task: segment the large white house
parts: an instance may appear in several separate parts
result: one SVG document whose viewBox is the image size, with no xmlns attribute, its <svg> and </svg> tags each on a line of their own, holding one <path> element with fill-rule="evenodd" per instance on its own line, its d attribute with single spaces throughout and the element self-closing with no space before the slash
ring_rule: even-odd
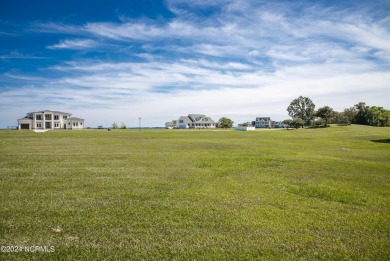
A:
<svg viewBox="0 0 390 261">
<path fill-rule="evenodd" d="M 257 117 L 255 123 L 255 127 L 258 128 L 271 128 L 271 118 L 269 117 Z"/>
<path fill-rule="evenodd" d="M 24 129 L 31 130 L 31 129 L 35 130 L 39 129 L 40 130 L 63 129 L 84 129 L 84 119 L 73 117 L 71 113 L 61 112 L 57 111 L 43 110 L 44 111 L 33 112 L 29 112 L 25 118 L 18 119 L 18 129 L 20 130 Z"/>
<path fill-rule="evenodd" d="M 257 117 L 255 121 L 252 122 L 252 126 L 256 127 L 257 128 L 283 128 L 287 127 L 283 122 L 277 121 L 272 121 L 270 117 Z"/>
<path fill-rule="evenodd" d="M 183 129 L 192 128 L 196 129 L 201 128 L 216 128 L 216 124 L 211 118 L 201 114 L 190 114 L 187 116 L 181 116 L 177 121 L 177 128 Z"/>
</svg>

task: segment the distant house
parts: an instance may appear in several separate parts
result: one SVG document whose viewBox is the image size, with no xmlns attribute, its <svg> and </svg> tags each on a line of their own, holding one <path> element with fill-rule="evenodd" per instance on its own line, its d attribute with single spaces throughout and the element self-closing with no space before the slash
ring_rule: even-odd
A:
<svg viewBox="0 0 390 261">
<path fill-rule="evenodd" d="M 29 112 L 25 118 L 18 119 L 18 129 L 20 130 L 25 129 L 30 130 L 34 130 L 41 129 L 39 130 L 58 129 L 84 129 L 84 119 L 73 117 L 72 118 L 72 114 L 64 112 L 45 110 L 41 111 L 35 112 Z"/>
<path fill-rule="evenodd" d="M 283 122 L 279 121 L 272 121 L 270 117 L 258 117 L 255 119 L 257 120 L 252 122 L 252 126 L 253 126 L 257 128 L 283 128 L 287 127 Z"/>
<path fill-rule="evenodd" d="M 287 125 L 280 121 L 273 121 L 272 123 L 272 127 L 277 128 L 286 128 L 287 126 Z"/>
<path fill-rule="evenodd" d="M 165 124 L 165 128 L 168 129 L 172 129 L 177 128 L 177 120 L 173 120 L 169 122 L 166 122 Z"/>
<path fill-rule="evenodd" d="M 187 116 L 181 116 L 177 121 L 177 128 L 184 129 L 192 128 L 196 129 L 201 128 L 216 128 L 216 124 L 211 118 L 201 114 L 190 114 Z"/>
<path fill-rule="evenodd" d="M 270 128 L 272 127 L 271 122 L 271 118 L 269 117 L 257 117 L 255 123 L 254 121 L 254 126 L 257 128 Z"/>
</svg>

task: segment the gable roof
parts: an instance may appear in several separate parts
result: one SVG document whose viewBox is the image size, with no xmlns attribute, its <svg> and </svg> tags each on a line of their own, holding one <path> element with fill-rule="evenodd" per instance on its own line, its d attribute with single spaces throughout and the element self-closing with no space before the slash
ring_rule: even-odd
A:
<svg viewBox="0 0 390 261">
<path fill-rule="evenodd" d="M 199 121 L 201 119 L 206 117 L 205 115 L 199 114 L 189 114 L 188 116 L 191 120 L 193 122 Z"/>
<path fill-rule="evenodd" d="M 183 123 L 189 123 L 193 121 L 187 116 L 181 116 L 178 121 L 181 122 L 179 121 L 183 121 Z"/>
<path fill-rule="evenodd" d="M 187 116 L 181 116 L 179 119 L 179 121 L 184 121 L 182 122 L 187 124 L 190 123 L 215 123 L 211 118 L 206 116 L 202 114 L 190 114 Z"/>
<path fill-rule="evenodd" d="M 262 121 L 260 120 L 265 121 L 269 121 L 272 119 L 269 117 L 258 117 L 257 116 L 256 121 Z"/>
</svg>

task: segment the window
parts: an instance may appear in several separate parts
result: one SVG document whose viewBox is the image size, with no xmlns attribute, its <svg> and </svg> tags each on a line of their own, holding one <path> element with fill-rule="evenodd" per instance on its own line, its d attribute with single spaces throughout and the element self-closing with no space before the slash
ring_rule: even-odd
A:
<svg viewBox="0 0 390 261">
<path fill-rule="evenodd" d="M 59 127 L 59 123 L 54 123 L 54 127 L 57 128 Z"/>
<path fill-rule="evenodd" d="M 179 120 L 179 123 L 183 123 L 183 120 Z"/>
<path fill-rule="evenodd" d="M 67 116 L 63 116 L 63 119 L 67 119 Z"/>
<path fill-rule="evenodd" d="M 82 126 L 82 122 L 80 122 L 80 126 Z"/>
<path fill-rule="evenodd" d="M 52 115 L 50 114 L 45 114 L 45 120 L 51 120 L 52 119 Z"/>
<path fill-rule="evenodd" d="M 78 126 L 78 122 L 73 122 L 73 126 Z"/>
<path fill-rule="evenodd" d="M 42 115 L 38 114 L 40 115 L 36 115 L 36 120 L 42 120 Z"/>
<path fill-rule="evenodd" d="M 36 126 L 38 128 L 42 128 L 42 124 L 41 123 L 37 123 Z"/>
<path fill-rule="evenodd" d="M 54 115 L 54 120 L 59 120 L 59 115 Z"/>
</svg>

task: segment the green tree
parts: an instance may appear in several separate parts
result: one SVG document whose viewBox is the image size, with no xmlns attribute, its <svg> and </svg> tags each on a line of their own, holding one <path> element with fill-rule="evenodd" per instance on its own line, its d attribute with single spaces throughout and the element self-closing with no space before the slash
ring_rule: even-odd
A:
<svg viewBox="0 0 390 261">
<path fill-rule="evenodd" d="M 288 126 L 288 128 L 292 127 L 292 119 L 287 119 L 282 121 L 284 122 L 283 123 Z"/>
<path fill-rule="evenodd" d="M 373 106 L 369 108 L 368 119 L 369 124 L 373 126 L 386 126 L 389 119 L 388 116 L 389 115 L 387 110 L 386 110 L 382 107 Z"/>
<path fill-rule="evenodd" d="M 302 119 L 298 118 L 293 118 L 295 119 L 288 119 L 283 121 L 283 123 L 289 126 L 290 127 L 298 129 L 299 127 L 303 126 L 304 122 Z"/>
<path fill-rule="evenodd" d="M 381 126 L 388 127 L 390 127 L 390 111 L 387 110 L 381 114 L 379 118 L 379 122 L 381 123 Z"/>
<path fill-rule="evenodd" d="M 221 118 L 220 118 L 217 124 L 217 128 L 232 128 L 234 122 L 230 119 L 225 117 Z"/>
<path fill-rule="evenodd" d="M 365 102 L 359 102 L 359 103 L 355 105 L 355 107 L 357 111 L 356 115 L 354 119 L 354 123 L 359 124 L 365 125 L 369 125 L 370 111 L 370 107 L 365 104 Z"/>
<path fill-rule="evenodd" d="M 117 129 L 118 127 L 118 126 L 115 121 L 112 125 L 112 129 Z"/>
<path fill-rule="evenodd" d="M 330 107 L 329 106 L 326 106 L 319 108 L 314 115 L 314 116 L 322 118 L 324 121 L 324 126 L 326 127 L 328 123 L 329 118 L 331 118 L 335 116 L 336 114 L 334 110 Z"/>
<path fill-rule="evenodd" d="M 343 116 L 348 118 L 348 122 L 351 123 L 355 123 L 357 112 L 358 114 L 358 109 L 357 111 L 356 107 L 352 107 L 344 109 L 343 114 Z"/>
<path fill-rule="evenodd" d="M 303 119 L 299 118 L 294 118 L 291 123 L 293 127 L 297 129 L 302 126 L 304 125 L 305 121 Z"/>
<path fill-rule="evenodd" d="M 334 123 L 336 123 L 341 126 L 343 126 L 350 125 L 351 123 L 351 122 L 348 116 L 346 116 L 344 112 L 340 112 L 339 114 L 338 112 L 336 119 Z"/>
<path fill-rule="evenodd" d="M 287 109 L 288 113 L 289 116 L 293 118 L 299 118 L 303 120 L 304 124 L 302 124 L 302 128 L 305 123 L 307 125 L 309 125 L 312 119 L 313 119 L 315 106 L 311 99 L 307 97 L 304 97 L 300 96 L 292 101 L 288 107 Z"/>
<path fill-rule="evenodd" d="M 127 129 L 127 127 L 125 123 L 123 122 L 122 121 L 121 128 L 122 129 Z"/>
</svg>

